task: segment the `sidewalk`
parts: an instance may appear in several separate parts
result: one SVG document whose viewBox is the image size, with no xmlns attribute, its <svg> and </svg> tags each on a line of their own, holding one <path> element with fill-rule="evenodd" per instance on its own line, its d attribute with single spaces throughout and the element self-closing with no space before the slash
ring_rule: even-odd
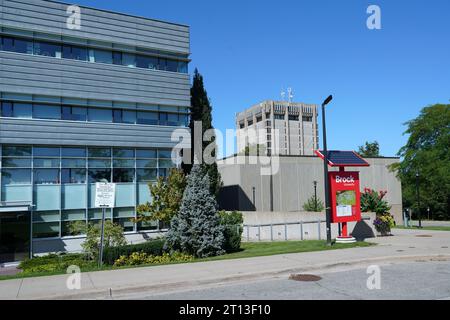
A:
<svg viewBox="0 0 450 320">
<path fill-rule="evenodd" d="M 221 283 L 265 278 L 297 272 L 318 272 L 331 268 L 389 262 L 401 260 L 450 259 L 450 232 L 439 231 L 393 229 L 395 236 L 372 239 L 368 241 L 379 243 L 378 246 L 316 252 L 287 254 L 273 256 L 228 260 L 159 266 L 96 272 L 81 273 L 81 290 L 69 290 L 66 286 L 67 275 L 17 279 L 0 281 L 0 299 L 115 299 L 140 292 L 165 292 L 175 289 L 188 289 Z"/>
</svg>

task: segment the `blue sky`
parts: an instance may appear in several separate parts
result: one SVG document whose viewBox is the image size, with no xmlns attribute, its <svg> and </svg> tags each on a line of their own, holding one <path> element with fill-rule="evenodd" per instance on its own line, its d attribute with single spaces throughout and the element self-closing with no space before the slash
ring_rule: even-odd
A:
<svg viewBox="0 0 450 320">
<path fill-rule="evenodd" d="M 320 104 L 330 93 L 335 97 L 327 110 L 327 137 L 329 149 L 353 150 L 366 141 L 378 140 L 382 155 L 393 156 L 406 141 L 404 122 L 416 117 L 422 107 L 436 103 L 448 103 L 450 98 L 450 0 L 397 0 L 393 1 L 335 0 L 280 0 L 276 1 L 236 0 L 155 1 L 141 0 L 114 1 L 106 0 L 79 0 L 77 4 L 185 24 L 191 27 L 191 54 L 190 74 L 197 67 L 204 77 L 206 87 L 213 106 L 213 124 L 218 129 L 234 128 L 234 114 L 265 99 L 279 99 L 281 88 L 293 87 L 295 101 Z M 366 28 L 367 8 L 370 4 L 380 5 L 382 30 L 370 30 Z"/>
</svg>

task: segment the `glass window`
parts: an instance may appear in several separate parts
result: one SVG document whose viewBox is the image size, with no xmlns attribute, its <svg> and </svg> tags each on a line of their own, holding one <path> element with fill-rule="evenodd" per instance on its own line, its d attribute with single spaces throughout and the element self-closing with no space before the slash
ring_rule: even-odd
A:
<svg viewBox="0 0 450 320">
<path fill-rule="evenodd" d="M 60 220 L 60 216 L 59 211 L 54 210 L 56 211 L 41 211 L 33 212 L 33 222 L 55 222 Z"/>
<path fill-rule="evenodd" d="M 113 169 L 113 182 L 123 183 L 130 182 L 134 182 L 134 169 L 128 169 L 117 168 Z"/>
<path fill-rule="evenodd" d="M 68 236 L 75 236 L 82 235 L 86 233 L 86 221 L 84 220 L 79 220 L 77 221 L 62 221 L 61 224 L 61 234 L 63 237 Z"/>
<path fill-rule="evenodd" d="M 30 104 L 18 103 L 14 103 L 13 106 L 13 117 L 24 118 L 32 118 L 32 105 Z"/>
<path fill-rule="evenodd" d="M 113 64 L 118 65 L 122 65 L 122 53 L 118 52 L 114 52 L 112 53 L 113 57 Z"/>
<path fill-rule="evenodd" d="M 27 168 L 31 167 L 31 158 L 7 158 L 3 157 L 2 162 L 2 166 L 5 168 L 18 168 L 22 167 Z"/>
<path fill-rule="evenodd" d="M 34 180 L 35 184 L 59 184 L 59 170 L 57 169 L 35 169 L 34 172 Z"/>
<path fill-rule="evenodd" d="M 67 184 L 82 184 L 86 183 L 86 170 L 84 169 L 62 169 L 61 173 L 61 177 L 62 183 Z"/>
<path fill-rule="evenodd" d="M 83 209 L 78 209 L 74 210 L 63 210 L 61 213 L 61 220 L 66 221 L 74 221 L 85 220 L 86 218 L 86 211 Z"/>
<path fill-rule="evenodd" d="M 25 184 L 31 184 L 31 169 L 3 169 L 2 172 L 2 185 L 6 185 Z"/>
<path fill-rule="evenodd" d="M 83 61 L 87 61 L 88 55 L 88 50 L 85 48 L 74 46 L 64 45 L 62 49 L 62 56 L 63 58 L 79 60 Z"/>
<path fill-rule="evenodd" d="M 179 124 L 179 119 L 178 114 L 174 114 L 170 113 L 169 115 L 168 113 L 168 125 L 173 126 L 178 126 Z"/>
<path fill-rule="evenodd" d="M 188 73 L 188 66 L 187 62 L 183 61 L 178 61 L 178 72 L 183 73 Z"/>
<path fill-rule="evenodd" d="M 142 68 L 157 69 L 158 61 L 158 59 L 153 57 L 142 56 L 138 55 L 137 57 L 136 55 L 136 66 Z"/>
<path fill-rule="evenodd" d="M 112 52 L 110 51 L 95 49 L 93 50 L 94 56 L 94 61 L 98 63 L 103 63 L 112 64 L 113 62 Z"/>
<path fill-rule="evenodd" d="M 116 168 L 134 168 L 135 161 L 133 160 L 135 159 L 115 159 L 113 162 L 113 166 Z"/>
<path fill-rule="evenodd" d="M 62 156 L 71 157 L 85 157 L 86 155 L 86 149 L 84 148 L 61 148 Z"/>
<path fill-rule="evenodd" d="M 136 67 L 136 58 L 134 54 L 122 53 L 122 65 L 130 67 Z"/>
<path fill-rule="evenodd" d="M 157 125 L 158 123 L 158 113 L 156 112 L 150 112 L 138 111 L 137 114 L 137 123 L 140 124 Z"/>
<path fill-rule="evenodd" d="M 134 158 L 135 154 L 134 149 L 115 149 L 117 148 L 113 149 L 113 157 L 118 158 Z"/>
<path fill-rule="evenodd" d="M 111 160 L 109 159 L 89 159 L 88 162 L 88 166 L 91 168 L 110 168 L 111 166 Z"/>
<path fill-rule="evenodd" d="M 140 182 L 146 182 L 155 181 L 157 178 L 157 169 L 137 169 L 137 181 Z"/>
<path fill-rule="evenodd" d="M 158 157 L 164 159 L 171 159 L 171 152 L 172 154 L 171 150 L 158 150 Z"/>
<path fill-rule="evenodd" d="M 33 107 L 33 116 L 34 118 L 45 119 L 61 119 L 61 107 L 59 106 L 37 104 L 36 104 Z"/>
<path fill-rule="evenodd" d="M 13 115 L 13 104 L 9 102 L 3 102 L 1 103 L 0 116 L 3 117 L 12 117 Z"/>
<path fill-rule="evenodd" d="M 17 39 L 5 37 L 3 38 L 3 42 L 2 49 L 5 51 L 10 51 L 20 53 L 32 54 L 33 52 L 33 43 L 34 42 L 20 39 Z"/>
<path fill-rule="evenodd" d="M 159 168 L 171 168 L 175 166 L 172 161 L 173 160 L 167 159 L 160 159 L 159 162 Z"/>
<path fill-rule="evenodd" d="M 63 158 L 62 161 L 61 166 L 64 168 L 85 168 L 86 166 L 86 161 L 85 159 L 75 158 Z"/>
<path fill-rule="evenodd" d="M 172 60 L 167 60 L 167 71 L 177 72 L 178 70 L 178 61 Z"/>
<path fill-rule="evenodd" d="M 33 238 L 39 238 L 58 237 L 59 235 L 59 222 L 51 222 L 47 223 L 34 223 L 33 226 Z"/>
<path fill-rule="evenodd" d="M 112 110 L 113 114 L 113 122 L 116 123 L 122 123 L 122 110 L 118 109 L 114 109 Z"/>
<path fill-rule="evenodd" d="M 90 169 L 89 171 L 88 169 L 89 183 L 102 182 L 103 179 L 105 179 L 109 182 L 111 182 L 111 169 Z"/>
<path fill-rule="evenodd" d="M 158 228 L 158 221 L 143 221 L 137 223 L 137 227 L 138 231 L 151 230 L 157 230 Z"/>
<path fill-rule="evenodd" d="M 113 222 L 122 226 L 123 230 L 126 232 L 134 231 L 134 222 L 131 221 L 130 218 L 117 218 L 113 219 Z"/>
<path fill-rule="evenodd" d="M 109 148 L 89 148 L 88 151 L 88 156 L 91 157 L 111 157 L 111 149 Z"/>
<path fill-rule="evenodd" d="M 110 109 L 90 108 L 89 107 L 88 113 L 88 117 L 89 121 L 106 122 L 112 122 L 112 110 Z"/>
<path fill-rule="evenodd" d="M 137 167 L 140 168 L 156 168 L 157 166 L 157 160 L 155 159 L 149 159 L 147 160 L 137 160 L 136 163 Z"/>
<path fill-rule="evenodd" d="M 88 218 L 89 220 L 96 219 L 102 219 L 102 209 L 97 208 L 95 209 L 88 209 Z M 106 210 L 105 211 L 105 218 L 110 220 L 111 216 L 111 211 L 112 210 L 108 209 Z M 95 223 L 93 222 L 92 222 L 90 223 Z"/>
<path fill-rule="evenodd" d="M 3 157 L 4 156 L 12 156 L 23 157 L 27 157 L 31 156 L 31 147 L 25 146 L 5 146 L 4 144 L 2 152 Z"/>
<path fill-rule="evenodd" d="M 124 208 L 114 208 L 113 211 L 113 217 L 116 218 L 131 218 L 135 217 L 135 209 L 132 207 L 126 207 Z"/>
<path fill-rule="evenodd" d="M 168 114 L 164 112 L 159 112 L 159 125 L 168 125 Z"/>
<path fill-rule="evenodd" d="M 122 113 L 122 122 L 124 123 L 128 123 L 132 124 L 136 123 L 136 111 L 127 110 L 123 110 Z"/>
<path fill-rule="evenodd" d="M 40 147 L 34 147 L 33 151 L 33 155 L 35 156 L 52 157 L 59 157 L 60 155 L 60 149 L 58 148 Z"/>
<path fill-rule="evenodd" d="M 85 121 L 87 120 L 87 108 L 82 107 L 78 107 L 62 106 L 62 119 L 64 120 Z"/>
<path fill-rule="evenodd" d="M 136 152 L 136 157 L 139 158 L 157 158 L 157 154 L 156 150 L 152 149 L 137 149 Z"/>
<path fill-rule="evenodd" d="M 168 176 L 168 169 L 166 168 L 160 168 L 158 171 L 160 177 L 164 177 L 164 178 Z"/>
<path fill-rule="evenodd" d="M 51 44 L 52 43 L 39 42 L 35 42 L 34 45 L 34 54 L 38 55 L 61 58 L 61 45 Z"/>
<path fill-rule="evenodd" d="M 159 58 L 158 61 L 158 69 L 161 70 L 167 70 L 167 59 L 165 58 Z"/>
<path fill-rule="evenodd" d="M 35 168 L 59 168 L 60 161 L 59 159 L 51 158 L 34 158 L 33 163 Z"/>
</svg>

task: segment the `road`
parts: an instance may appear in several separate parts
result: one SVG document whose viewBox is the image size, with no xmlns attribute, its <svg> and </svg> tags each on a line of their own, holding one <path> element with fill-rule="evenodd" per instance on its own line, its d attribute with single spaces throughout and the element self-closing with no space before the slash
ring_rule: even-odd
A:
<svg viewBox="0 0 450 320">
<path fill-rule="evenodd" d="M 178 300 L 190 299 L 197 300 L 263 300 L 267 299 L 282 300 L 288 299 L 293 300 L 330 299 L 334 300 L 375 299 L 426 299 L 450 299 L 450 261 L 435 261 L 417 262 L 388 264 L 380 265 L 380 289 L 368 290 L 367 285 L 367 280 L 373 273 L 367 275 L 367 267 L 335 272 L 315 273 L 323 279 L 315 282 L 301 282 L 288 279 L 288 275 L 231 285 L 225 284 L 206 289 L 174 292 L 167 294 L 148 294 L 143 293 L 128 298 L 135 299 L 154 299 L 163 300 L 167 299 Z"/>
</svg>

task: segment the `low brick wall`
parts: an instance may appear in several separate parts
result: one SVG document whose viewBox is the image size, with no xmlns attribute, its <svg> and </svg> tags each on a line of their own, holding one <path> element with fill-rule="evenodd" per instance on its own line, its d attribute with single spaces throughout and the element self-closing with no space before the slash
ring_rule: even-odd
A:
<svg viewBox="0 0 450 320">
<path fill-rule="evenodd" d="M 326 230 L 325 213 L 309 212 L 243 212 L 244 220 L 244 224 L 243 241 L 269 241 L 292 240 L 311 240 L 326 239 Z M 352 222 L 348 224 L 349 233 L 358 239 L 363 239 L 375 237 L 377 233 L 373 225 L 373 221 L 376 217 L 376 213 L 363 213 L 363 220 L 359 222 Z M 338 237 L 338 224 L 332 224 L 331 227 L 332 238 Z"/>
</svg>

